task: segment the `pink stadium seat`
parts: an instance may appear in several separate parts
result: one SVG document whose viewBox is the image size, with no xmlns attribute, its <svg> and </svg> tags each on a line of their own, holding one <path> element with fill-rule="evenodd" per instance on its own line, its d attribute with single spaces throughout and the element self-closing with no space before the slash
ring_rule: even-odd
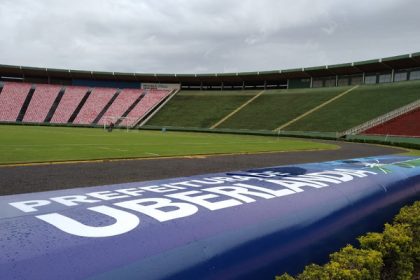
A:
<svg viewBox="0 0 420 280">
<path fill-rule="evenodd" d="M 33 122 L 42 123 L 45 119 L 60 90 L 61 90 L 62 86 L 54 85 L 36 85 L 36 88 L 22 122 Z"/>
<path fill-rule="evenodd" d="M 56 110 L 52 119 L 51 118 L 51 123 L 67 123 L 72 114 L 76 109 L 80 102 L 88 91 L 88 87 L 71 86 L 67 86 L 64 94 Z"/>
<path fill-rule="evenodd" d="M 167 96 L 169 95 L 170 91 L 160 90 L 150 90 L 152 91 L 148 91 L 141 101 L 138 103 L 128 115 L 127 117 L 134 119 L 128 123 L 130 125 L 134 125 L 136 121 L 134 120 L 135 118 L 137 120 L 144 116 L 146 114 L 156 106 Z"/>
<path fill-rule="evenodd" d="M 105 113 L 103 117 L 99 120 L 98 124 L 103 124 L 107 118 L 112 117 L 121 117 L 126 111 L 136 100 L 141 94 L 143 90 L 135 89 L 125 89 L 120 92 L 120 93 L 117 98 L 108 109 Z"/>
<path fill-rule="evenodd" d="M 108 88 L 94 88 L 91 94 L 84 105 L 79 113 L 73 123 L 76 124 L 91 124 L 95 119 L 110 100 L 116 92 L 116 89 Z"/>
<path fill-rule="evenodd" d="M 5 82 L 3 89 L 0 95 L 0 121 L 16 121 L 17 118 L 30 89 L 31 89 L 31 84 L 23 83 Z"/>
<path fill-rule="evenodd" d="M 388 121 L 375 127 L 371 128 L 364 132 L 364 134 L 388 135 L 405 136 L 411 136 L 420 137 L 420 108 L 417 109 L 402 115 L 398 117 Z"/>
</svg>

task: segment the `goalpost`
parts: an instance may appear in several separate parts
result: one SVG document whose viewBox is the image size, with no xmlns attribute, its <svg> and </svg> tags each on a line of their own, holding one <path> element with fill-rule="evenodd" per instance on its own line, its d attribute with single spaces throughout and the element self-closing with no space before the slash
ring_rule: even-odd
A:
<svg viewBox="0 0 420 280">
<path fill-rule="evenodd" d="M 132 126 L 138 120 L 135 118 L 126 117 L 110 116 L 105 116 L 104 119 L 103 126 L 104 130 L 109 130 L 110 128 L 112 129 L 114 128 L 126 128 L 127 133 Z M 111 124 L 113 124 L 113 126 L 112 128 L 111 127 Z"/>
</svg>

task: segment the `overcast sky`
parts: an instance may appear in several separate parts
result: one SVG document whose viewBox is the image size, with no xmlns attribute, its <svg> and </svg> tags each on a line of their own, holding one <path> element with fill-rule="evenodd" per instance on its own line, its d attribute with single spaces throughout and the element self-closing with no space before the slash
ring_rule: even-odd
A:
<svg viewBox="0 0 420 280">
<path fill-rule="evenodd" d="M 117 0 L 0 0 L 0 64 L 23 65 L 28 66 L 124 72 L 180 73 L 202 73 L 271 70 L 335 64 L 390 56 L 420 51 L 420 0 L 414 0 Z"/>
</svg>

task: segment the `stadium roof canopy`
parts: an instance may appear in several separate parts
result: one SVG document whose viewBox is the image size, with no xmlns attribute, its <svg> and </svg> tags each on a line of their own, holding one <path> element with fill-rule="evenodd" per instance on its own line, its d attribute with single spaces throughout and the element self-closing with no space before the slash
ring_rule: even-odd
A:
<svg viewBox="0 0 420 280">
<path fill-rule="evenodd" d="M 71 81 L 75 79 L 85 80 L 106 81 L 131 82 L 164 83 L 180 83 L 184 85 L 219 85 L 223 83 L 225 85 L 240 85 L 245 83 L 248 85 L 260 85 L 266 83 L 278 83 L 281 81 L 285 82 L 290 79 L 315 78 L 336 76 L 359 75 L 365 73 L 378 73 L 396 71 L 407 69 L 420 68 L 420 52 L 409 54 L 371 60 L 340 64 L 313 67 L 255 72 L 223 73 L 195 74 L 165 74 L 143 73 L 131 73 L 109 72 L 74 70 L 43 68 L 20 66 L 0 65 L 0 76 L 2 79 L 9 78 L 38 80 L 48 82 L 55 81 L 51 83 L 60 82 Z"/>
</svg>

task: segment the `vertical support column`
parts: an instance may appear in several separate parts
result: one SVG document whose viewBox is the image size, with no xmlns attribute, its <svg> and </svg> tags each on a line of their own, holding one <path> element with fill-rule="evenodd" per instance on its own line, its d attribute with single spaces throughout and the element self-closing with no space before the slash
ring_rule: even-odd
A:
<svg viewBox="0 0 420 280">
<path fill-rule="evenodd" d="M 391 76 L 391 83 L 394 83 L 395 81 L 395 71 L 396 70 L 392 69 Z"/>
<path fill-rule="evenodd" d="M 289 89 L 289 79 L 287 79 L 287 89 Z"/>
<path fill-rule="evenodd" d="M 338 87 L 338 75 L 336 75 L 336 77 L 335 86 Z"/>
<path fill-rule="evenodd" d="M 221 91 L 225 90 L 224 89 L 224 82 L 222 82 L 221 85 Z"/>
<path fill-rule="evenodd" d="M 264 82 L 264 90 L 266 90 L 267 86 L 267 82 L 265 80 Z"/>
<path fill-rule="evenodd" d="M 313 88 L 313 77 L 311 77 L 310 80 L 310 88 Z"/>
<path fill-rule="evenodd" d="M 243 81 L 242 86 L 242 90 L 245 90 L 245 81 Z"/>
<path fill-rule="evenodd" d="M 362 84 L 365 84 L 365 76 L 366 78 L 365 72 L 363 72 L 362 77 Z"/>
</svg>

